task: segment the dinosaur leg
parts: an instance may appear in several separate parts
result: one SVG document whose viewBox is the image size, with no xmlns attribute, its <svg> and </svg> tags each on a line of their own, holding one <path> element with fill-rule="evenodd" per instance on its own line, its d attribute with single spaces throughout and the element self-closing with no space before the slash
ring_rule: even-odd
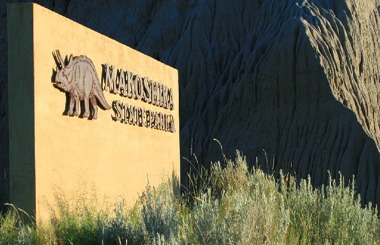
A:
<svg viewBox="0 0 380 245">
<path fill-rule="evenodd" d="M 93 109 L 93 114 L 92 119 L 97 119 L 98 108 L 97 105 L 96 98 L 97 97 L 93 96 L 90 98 Z"/>
<path fill-rule="evenodd" d="M 68 114 L 69 116 L 73 116 L 73 111 L 74 107 L 75 97 L 71 94 L 70 94 L 69 109 Z"/>
<path fill-rule="evenodd" d="M 74 115 L 77 116 L 79 115 L 80 111 L 80 103 L 79 98 L 75 97 L 75 108 Z"/>
<path fill-rule="evenodd" d="M 85 110 L 83 116 L 83 118 L 88 118 L 90 114 L 89 105 L 89 98 L 87 97 L 88 98 L 84 98 Z"/>
</svg>

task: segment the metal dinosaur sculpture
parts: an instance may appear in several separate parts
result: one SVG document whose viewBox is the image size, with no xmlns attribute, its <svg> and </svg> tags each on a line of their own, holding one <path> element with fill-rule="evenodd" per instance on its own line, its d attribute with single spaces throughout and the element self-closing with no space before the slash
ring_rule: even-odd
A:
<svg viewBox="0 0 380 245">
<path fill-rule="evenodd" d="M 91 59 L 83 55 L 77 56 L 70 55 L 70 56 L 66 63 L 61 56 L 59 50 L 57 50 L 52 54 L 57 64 L 55 78 L 53 78 L 53 85 L 58 89 L 69 94 L 69 103 L 67 114 L 71 116 L 80 116 L 80 101 L 84 101 L 84 107 L 83 118 L 97 119 L 98 108 L 97 107 L 99 102 L 101 108 L 107 110 L 111 108 L 107 102 L 103 94 L 95 67 Z M 92 106 L 93 110 L 90 110 L 89 102 Z"/>
</svg>

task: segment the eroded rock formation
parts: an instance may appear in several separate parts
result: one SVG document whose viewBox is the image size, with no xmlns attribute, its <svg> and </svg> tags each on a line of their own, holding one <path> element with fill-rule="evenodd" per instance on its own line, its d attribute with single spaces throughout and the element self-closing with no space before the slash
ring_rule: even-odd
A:
<svg viewBox="0 0 380 245">
<path fill-rule="evenodd" d="M 195 155 L 204 164 L 222 157 L 220 147 L 213 139 L 220 141 L 227 156 L 233 156 L 236 149 L 240 150 L 252 161 L 257 157 L 263 162 L 268 158 L 268 168 L 276 172 L 283 169 L 303 178 L 310 174 L 316 185 L 325 183 L 329 171 L 333 177 L 337 177 L 339 170 L 346 176 L 356 175 L 358 191 L 363 195 L 366 202 L 371 201 L 380 204 L 380 79 L 379 22 L 379 2 L 374 0 L 288 0 L 284 1 L 268 0 L 239 1 L 189 0 L 92 1 L 84 3 L 78 0 L 36 1 L 51 9 L 179 69 L 180 79 L 181 155 L 190 159 Z M 2 58 L 0 66 L 2 99 L 1 116 L 1 139 L 7 138 L 6 83 L 6 59 Z M 6 57 L 5 8 L 1 6 L 1 22 L 0 49 L 2 57 Z M 2 144 L 2 161 L 6 161 L 6 147 Z M 183 171 L 188 167 L 184 160 Z"/>
</svg>

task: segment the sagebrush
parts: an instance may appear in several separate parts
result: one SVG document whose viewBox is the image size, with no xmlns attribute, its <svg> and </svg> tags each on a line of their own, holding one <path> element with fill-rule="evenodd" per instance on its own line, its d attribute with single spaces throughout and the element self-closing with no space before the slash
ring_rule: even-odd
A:
<svg viewBox="0 0 380 245">
<path fill-rule="evenodd" d="M 377 209 L 371 205 L 362 207 L 360 197 L 355 194 L 354 180 L 350 186 L 336 184 L 346 182 L 342 179 L 338 180 L 330 179 L 327 185 L 316 188 L 312 186 L 310 178 L 297 181 L 292 176 L 280 174 L 279 178 L 263 172 L 260 168 L 249 169 L 245 158 L 238 151 L 235 160 L 225 159 L 223 163 L 213 163 L 209 170 L 201 167 L 189 175 L 191 181 L 182 194 L 177 191 L 176 180 L 167 180 L 157 187 L 147 186 L 144 192 L 133 207 L 127 207 L 123 201 L 116 203 L 111 210 L 98 210 L 92 201 L 82 195 L 74 198 L 80 201 L 70 202 L 58 194 L 57 202 L 58 211 L 52 212 L 50 224 L 36 227 L 32 222 L 25 223 L 18 208 L 12 208 L 0 219 L 0 240 L 2 244 L 211 244 L 380 244 L 380 228 Z"/>
</svg>

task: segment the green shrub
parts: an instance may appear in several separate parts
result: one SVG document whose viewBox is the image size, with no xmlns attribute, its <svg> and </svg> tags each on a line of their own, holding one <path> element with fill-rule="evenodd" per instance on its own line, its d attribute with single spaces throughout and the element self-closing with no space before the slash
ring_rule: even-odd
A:
<svg viewBox="0 0 380 245">
<path fill-rule="evenodd" d="M 99 234 L 100 242 L 99 244 L 148 244 L 148 236 L 144 224 L 142 220 L 140 207 L 141 206 L 137 205 L 133 208 L 127 212 L 125 204 L 121 202 L 117 204 L 114 209 L 115 217 L 110 219 L 107 214 L 104 219 L 99 219 L 99 227 L 101 230 Z"/>
<path fill-rule="evenodd" d="M 54 232 L 56 242 L 59 244 L 79 244 L 83 245 L 92 244 L 97 244 L 98 240 L 98 231 L 99 219 L 103 219 L 104 213 L 96 206 L 98 203 L 97 196 L 95 188 L 88 187 L 84 184 L 80 184 L 80 189 L 76 191 L 77 195 L 68 199 L 61 190 L 56 190 L 55 203 L 54 207 L 51 208 L 51 225 Z"/>
<path fill-rule="evenodd" d="M 355 198 L 355 189 L 354 184 L 348 187 L 341 185 L 337 185 L 336 181 L 330 179 L 328 186 L 314 189 L 311 184 L 311 179 L 301 181 L 298 188 L 294 181 L 288 193 L 287 204 L 291 209 L 291 225 L 288 232 L 288 241 L 296 241 L 301 244 L 308 244 L 312 243 L 319 244 L 332 244 L 371 244 L 378 243 L 380 239 L 379 221 L 377 217 L 378 211 L 370 204 L 364 208 L 361 205 L 360 197 Z M 338 183 L 344 183 L 343 176 Z"/>
<path fill-rule="evenodd" d="M 47 231 L 42 227 L 36 227 L 31 217 L 22 210 L 17 208 L 10 204 L 8 204 L 9 208 L 8 212 L 2 216 L 0 213 L 0 243 L 3 244 L 47 244 Z"/>
<path fill-rule="evenodd" d="M 1 224 L 0 231 L 0 239 L 2 244 L 12 244 L 12 243 L 16 244 L 18 241 L 18 229 L 20 225 L 19 224 L 20 222 L 15 211 L 11 210 L 9 210 L 5 216 L 6 217 L 0 216 L 0 226 Z"/>
<path fill-rule="evenodd" d="M 54 222 L 54 228 L 55 234 L 59 244 L 96 244 L 97 240 L 97 232 L 96 234 L 98 224 L 96 214 L 91 213 L 84 209 L 84 210 L 73 212 L 64 213 L 60 218 Z"/>
<path fill-rule="evenodd" d="M 264 174 L 261 170 L 255 170 L 249 173 L 245 157 L 244 159 L 238 151 L 235 161 L 227 160 L 223 169 L 220 163 L 216 163 L 211 166 L 210 171 L 201 170 L 203 174 L 202 178 L 208 182 L 200 184 L 202 190 L 207 189 L 206 193 L 199 190 L 194 191 L 194 193 L 200 193 L 194 197 L 194 201 L 190 214 L 193 227 L 186 229 L 190 234 L 186 237 L 192 239 L 190 243 L 201 244 L 205 243 L 216 244 L 259 244 L 263 243 L 272 244 L 278 244 L 284 241 L 289 220 L 289 214 L 286 209 L 283 196 L 278 190 L 277 184 L 272 176 Z"/>
<path fill-rule="evenodd" d="M 337 181 L 330 179 L 327 185 L 319 188 L 312 187 L 311 179 L 296 181 L 293 176 L 280 174 L 278 179 L 258 168 L 249 170 L 245 159 L 238 151 L 234 161 L 224 158 L 224 163 L 213 163 L 209 169 L 196 167 L 190 180 L 187 193 L 179 197 L 174 184 L 175 180 L 165 181 L 157 187 L 147 186 L 143 194 L 132 208 L 128 208 L 124 202 L 115 203 L 113 210 L 99 210 L 96 192 L 81 191 L 79 195 L 68 200 L 64 195 L 57 194 L 55 208 L 51 212 L 52 221 L 50 227 L 35 226 L 33 222 L 24 223 L 19 210 L 12 206 L 8 213 L 0 218 L 0 244 L 173 244 L 380 244 L 380 226 L 377 209 L 370 205 L 363 208 L 360 199 L 355 193 L 354 180 L 348 187 L 337 183 L 346 183 L 342 178 Z"/>
<path fill-rule="evenodd" d="M 174 193 L 173 186 L 169 180 L 168 182 L 161 184 L 159 187 L 155 188 L 148 185 L 141 199 L 142 203 L 142 218 L 144 222 L 147 232 L 152 241 L 160 244 L 164 241 L 172 243 L 177 239 L 179 235 L 180 223 L 179 213 L 180 207 L 179 201 L 176 197 Z"/>
<path fill-rule="evenodd" d="M 379 221 L 377 217 L 378 210 L 370 205 L 364 208 L 361 207 L 360 199 L 355 197 L 354 185 L 346 187 L 338 184 L 334 180 L 330 180 L 328 186 L 317 189 L 312 186 L 310 178 L 296 182 L 295 177 L 282 175 L 277 181 L 272 175 L 266 174 L 259 168 L 254 168 L 249 172 L 245 160 L 238 151 L 235 161 L 225 159 L 224 168 L 218 163 L 213 164 L 209 171 L 202 167 L 197 173 L 202 175 L 195 177 L 192 188 L 193 200 L 186 222 L 193 224 L 185 230 L 189 233 L 185 237 L 195 244 L 209 243 L 226 244 L 329 244 L 369 244 L 380 243 Z M 338 183 L 344 183 L 343 178 Z"/>
</svg>

